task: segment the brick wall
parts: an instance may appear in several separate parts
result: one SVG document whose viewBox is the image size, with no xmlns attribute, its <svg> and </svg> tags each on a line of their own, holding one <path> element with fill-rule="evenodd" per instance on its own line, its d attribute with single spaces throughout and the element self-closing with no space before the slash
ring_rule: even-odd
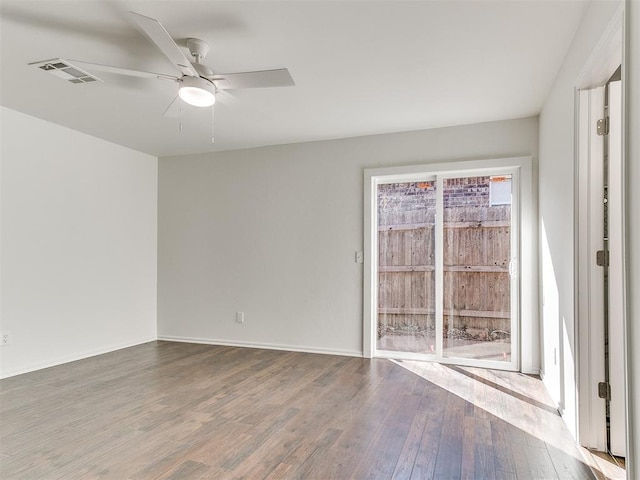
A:
<svg viewBox="0 0 640 480">
<path fill-rule="evenodd" d="M 489 207 L 490 194 L 489 189 L 490 178 L 487 176 L 482 177 L 472 177 L 448 179 L 444 179 L 444 193 L 443 198 L 444 208 L 465 207 L 469 206 L 480 207 Z"/>
<path fill-rule="evenodd" d="M 381 185 L 378 188 L 378 209 L 379 223 L 382 225 L 397 223 L 429 223 L 433 222 L 436 202 L 435 182 L 417 182 L 413 183 L 400 183 Z M 400 221 L 402 216 L 406 219 L 411 219 L 414 221 Z"/>
<path fill-rule="evenodd" d="M 435 215 L 436 193 L 436 186 L 434 181 L 387 184 L 378 186 L 378 217 L 380 225 L 387 225 L 411 223 L 433 223 Z M 444 180 L 444 197 L 445 219 L 455 221 L 464 221 L 465 218 L 457 218 L 462 215 L 469 221 L 495 220 L 503 218 L 509 207 L 490 207 L 490 176 L 458 178 Z"/>
</svg>

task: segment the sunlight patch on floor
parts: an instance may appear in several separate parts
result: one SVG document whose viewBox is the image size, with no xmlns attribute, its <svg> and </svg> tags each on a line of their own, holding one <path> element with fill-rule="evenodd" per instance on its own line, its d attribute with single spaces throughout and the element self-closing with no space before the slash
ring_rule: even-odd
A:
<svg viewBox="0 0 640 480">
<path fill-rule="evenodd" d="M 585 462 L 585 458 L 568 431 L 540 380 L 519 373 L 462 367 L 455 367 L 433 362 L 407 361 L 394 360 L 393 362 L 486 411 L 492 415 L 541 440 L 581 462 Z M 518 379 L 519 388 L 514 388 L 512 383 L 507 380 L 511 376 Z"/>
</svg>

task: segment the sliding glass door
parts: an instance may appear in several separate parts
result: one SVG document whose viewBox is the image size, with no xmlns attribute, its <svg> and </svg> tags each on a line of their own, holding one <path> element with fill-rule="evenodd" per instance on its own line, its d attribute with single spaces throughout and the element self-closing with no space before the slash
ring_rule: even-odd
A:
<svg viewBox="0 0 640 480">
<path fill-rule="evenodd" d="M 409 182 L 382 184 L 378 186 L 378 298 L 379 302 L 377 327 L 378 349 L 399 352 L 435 352 L 435 258 L 436 179 L 426 179 L 419 182 Z"/>
<path fill-rule="evenodd" d="M 442 223 L 443 239 L 443 327 L 442 332 L 444 357 L 505 362 L 510 362 L 512 354 L 511 347 L 512 320 L 511 307 L 511 277 L 509 268 L 513 257 L 511 246 L 512 222 L 511 212 L 512 194 L 512 177 L 508 174 L 443 178 L 443 219 Z"/>
<path fill-rule="evenodd" d="M 376 268 L 375 355 L 403 358 L 429 359 L 453 363 L 511 369 L 517 369 L 518 292 L 517 255 L 518 207 L 517 172 L 512 169 L 484 170 L 427 174 L 418 179 L 414 173 L 405 179 L 396 175 L 389 178 L 379 178 L 375 183 L 376 213 Z"/>
</svg>

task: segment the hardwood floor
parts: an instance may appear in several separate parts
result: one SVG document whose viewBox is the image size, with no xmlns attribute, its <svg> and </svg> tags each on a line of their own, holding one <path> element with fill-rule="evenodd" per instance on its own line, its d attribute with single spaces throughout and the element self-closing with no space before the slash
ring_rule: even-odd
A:
<svg viewBox="0 0 640 480">
<path fill-rule="evenodd" d="M 396 479 L 581 479 L 594 478 L 546 395 L 539 380 L 520 374 L 417 362 L 408 362 L 165 342 L 154 342 L 0 381 L 0 478 L 5 479 L 331 479 L 363 478 Z"/>
<path fill-rule="evenodd" d="M 597 480 L 626 480 L 625 458 L 610 455 L 606 453 L 590 450 L 586 450 L 587 463 L 593 467 L 591 468 L 595 471 Z"/>
</svg>

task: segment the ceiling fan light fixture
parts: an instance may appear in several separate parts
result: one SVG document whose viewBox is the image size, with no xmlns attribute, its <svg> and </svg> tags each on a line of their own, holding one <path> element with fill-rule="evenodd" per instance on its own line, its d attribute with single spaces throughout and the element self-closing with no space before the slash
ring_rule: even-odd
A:
<svg viewBox="0 0 640 480">
<path fill-rule="evenodd" d="M 212 106 L 215 102 L 216 87 L 210 82 L 200 77 L 194 77 L 186 76 L 181 79 L 179 91 L 179 95 L 182 100 L 191 105 L 198 107 L 207 107 Z"/>
</svg>

